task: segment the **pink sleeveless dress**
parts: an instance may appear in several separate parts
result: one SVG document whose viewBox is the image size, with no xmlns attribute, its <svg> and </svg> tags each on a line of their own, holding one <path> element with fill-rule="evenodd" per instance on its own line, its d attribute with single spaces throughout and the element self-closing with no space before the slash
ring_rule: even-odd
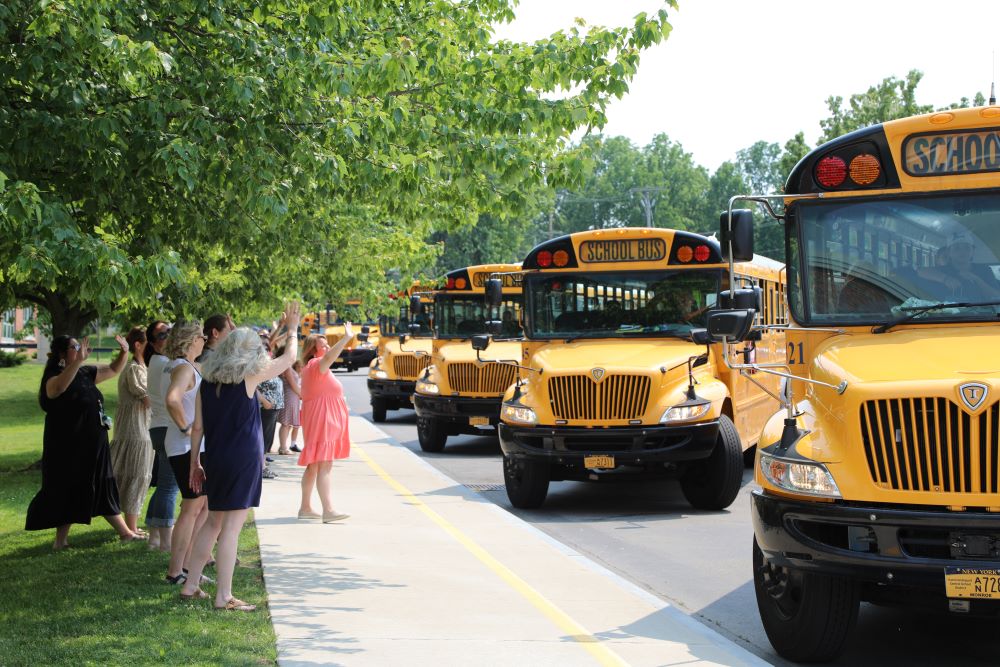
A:
<svg viewBox="0 0 1000 667">
<path fill-rule="evenodd" d="M 350 443 L 348 423 L 348 410 L 344 396 L 342 385 L 329 370 L 323 371 L 320 366 L 320 358 L 314 358 L 307 363 L 301 374 L 301 423 L 303 432 L 304 446 L 298 460 L 299 466 L 306 466 L 313 463 L 347 458 L 350 453 Z"/>
</svg>

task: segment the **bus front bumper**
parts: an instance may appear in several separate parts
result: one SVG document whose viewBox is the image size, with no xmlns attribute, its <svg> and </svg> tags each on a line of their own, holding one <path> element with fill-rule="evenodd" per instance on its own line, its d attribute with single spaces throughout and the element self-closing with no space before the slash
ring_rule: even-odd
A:
<svg viewBox="0 0 1000 667">
<path fill-rule="evenodd" d="M 489 398 L 477 398 L 448 396 L 444 397 L 414 393 L 413 402 L 418 418 L 429 419 L 448 423 L 452 430 L 468 433 L 477 433 L 477 427 L 494 427 L 499 421 L 501 397 Z"/>
<path fill-rule="evenodd" d="M 411 399 L 415 389 L 415 380 L 377 380 L 369 378 L 367 384 L 370 395 L 372 401 L 383 400 L 390 406 L 395 404 L 395 409 L 413 407 Z"/>
<path fill-rule="evenodd" d="M 719 427 L 716 421 L 680 426 L 655 426 L 590 428 L 541 426 L 527 427 L 501 423 L 498 428 L 502 451 L 507 457 L 543 460 L 574 467 L 584 467 L 586 457 L 601 455 L 612 456 L 616 465 L 641 465 L 689 461 L 707 458 L 715 446 Z"/>
<path fill-rule="evenodd" d="M 756 540 L 766 559 L 772 563 L 783 567 L 848 578 L 863 583 L 880 585 L 867 587 L 870 593 L 883 589 L 920 589 L 939 598 L 945 597 L 945 568 L 996 569 L 1000 559 L 993 555 L 1000 546 L 1000 513 L 969 513 L 877 507 L 847 506 L 841 503 L 811 502 L 782 498 L 757 490 L 752 493 L 752 518 Z"/>
</svg>

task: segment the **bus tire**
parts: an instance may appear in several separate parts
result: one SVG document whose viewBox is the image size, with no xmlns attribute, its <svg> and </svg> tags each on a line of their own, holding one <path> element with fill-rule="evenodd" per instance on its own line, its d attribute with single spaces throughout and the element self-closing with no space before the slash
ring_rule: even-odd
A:
<svg viewBox="0 0 1000 667">
<path fill-rule="evenodd" d="M 808 572 L 791 570 L 767 562 L 754 537 L 753 546 L 753 572 L 754 586 L 759 612 L 765 631 L 774 649 L 785 659 L 795 662 L 825 662 L 835 659 L 843 651 L 846 640 L 857 620 L 860 598 L 858 585 L 846 579 Z"/>
<path fill-rule="evenodd" d="M 441 452 L 445 447 L 448 435 L 445 425 L 435 420 L 426 418 L 418 418 L 417 422 L 418 440 L 421 448 L 424 452 L 435 453 Z"/>
<path fill-rule="evenodd" d="M 535 509 L 542 505 L 546 497 L 550 480 L 550 464 L 546 461 L 541 461 L 525 459 L 516 459 L 512 457 L 504 456 L 504 478 L 507 495 L 512 505 L 520 509 Z"/>
<path fill-rule="evenodd" d="M 691 464 L 680 479 L 683 494 L 690 504 L 697 509 L 714 510 L 721 510 L 733 503 L 741 487 L 744 466 L 741 440 L 735 426 L 728 416 L 722 414 L 719 419 L 719 431 L 715 446 L 707 459 Z"/>
<path fill-rule="evenodd" d="M 376 423 L 382 423 L 386 421 L 387 411 L 387 405 L 385 399 L 373 399 L 371 403 L 372 409 L 372 420 Z"/>
</svg>

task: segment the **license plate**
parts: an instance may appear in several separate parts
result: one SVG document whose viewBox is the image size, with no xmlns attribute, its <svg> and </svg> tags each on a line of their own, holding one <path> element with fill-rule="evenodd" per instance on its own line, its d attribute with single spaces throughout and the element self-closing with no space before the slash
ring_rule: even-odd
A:
<svg viewBox="0 0 1000 667">
<path fill-rule="evenodd" d="M 963 598 L 1000 600 L 1000 569 L 990 569 L 945 567 L 945 575 L 946 596 L 950 598 Z"/>
<path fill-rule="evenodd" d="M 609 469 L 615 467 L 614 456 L 598 455 L 596 456 L 588 456 L 584 458 L 584 466 L 588 469 Z"/>
<path fill-rule="evenodd" d="M 490 421 L 489 417 L 485 416 L 470 416 L 469 419 L 469 424 L 472 426 L 490 426 Z"/>
<path fill-rule="evenodd" d="M 344 360 L 343 357 L 338 357 L 335 362 L 336 363 L 343 363 Z"/>
</svg>

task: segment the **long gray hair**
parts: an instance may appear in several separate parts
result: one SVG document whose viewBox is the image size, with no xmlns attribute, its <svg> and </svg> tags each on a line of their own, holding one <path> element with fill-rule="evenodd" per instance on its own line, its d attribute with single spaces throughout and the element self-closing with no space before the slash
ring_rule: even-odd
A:
<svg viewBox="0 0 1000 667">
<path fill-rule="evenodd" d="M 204 362 L 202 372 L 205 380 L 219 384 L 237 384 L 249 376 L 258 373 L 268 365 L 270 358 L 267 352 L 261 345 L 259 335 L 249 328 L 242 327 L 234 330 L 227 337 L 217 344 L 213 352 Z"/>
</svg>

